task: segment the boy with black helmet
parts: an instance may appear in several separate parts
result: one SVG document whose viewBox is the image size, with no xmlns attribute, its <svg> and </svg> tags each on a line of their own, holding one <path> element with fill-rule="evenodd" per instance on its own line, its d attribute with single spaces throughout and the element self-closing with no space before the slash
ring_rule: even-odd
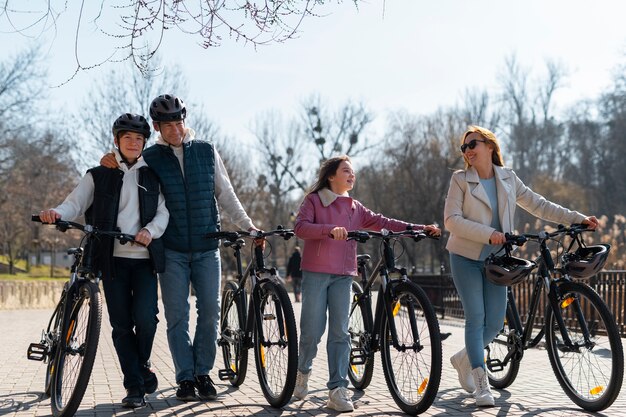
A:
<svg viewBox="0 0 626 417">
<path fill-rule="evenodd" d="M 206 233 L 220 230 L 220 214 L 227 213 L 231 221 L 243 229 L 257 230 L 241 204 L 234 191 L 221 157 L 211 142 L 195 139 L 195 132 L 185 125 L 187 110 L 183 100 L 171 94 L 164 94 L 155 98 L 149 109 L 155 130 L 159 133 L 156 144 L 145 150 L 143 157 L 159 178 L 170 215 L 169 224 L 163 236 L 165 249 L 166 269 L 159 277 L 167 324 L 168 342 L 174 363 L 178 388 L 175 395 L 180 401 L 203 400 L 213 400 L 217 398 L 217 393 L 209 374 L 214 365 L 217 347 L 220 307 L 221 268 L 218 241 L 204 238 Z M 191 284 L 196 294 L 197 321 L 194 339 L 189 336 L 189 288 Z M 101 162 L 107 166 L 114 166 L 110 156 L 105 156 Z"/>
<path fill-rule="evenodd" d="M 102 272 L 102 281 L 111 324 L 113 341 L 124 376 L 124 386 L 128 394 L 122 401 L 122 406 L 130 408 L 145 406 L 145 394 L 155 392 L 158 386 L 157 377 L 150 368 L 150 357 L 158 321 L 157 286 L 157 273 L 164 269 L 163 245 L 160 238 L 167 226 L 169 216 L 157 177 L 140 157 L 150 134 L 150 126 L 143 116 L 125 112 L 113 122 L 112 131 L 116 148 L 113 154 L 119 166 L 113 169 L 100 166 L 91 168 L 64 202 L 56 208 L 42 211 L 39 216 L 43 222 L 52 223 L 57 219 L 72 220 L 84 214 L 88 223 L 104 230 L 113 230 L 117 227 L 121 232 L 134 235 L 137 243 L 132 245 L 121 245 L 117 240 L 101 238 L 96 249 L 95 267 Z"/>
</svg>

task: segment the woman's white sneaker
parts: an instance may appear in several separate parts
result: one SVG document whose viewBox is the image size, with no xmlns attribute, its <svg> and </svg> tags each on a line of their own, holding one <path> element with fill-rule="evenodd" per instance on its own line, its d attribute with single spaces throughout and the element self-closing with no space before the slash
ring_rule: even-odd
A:
<svg viewBox="0 0 626 417">
<path fill-rule="evenodd" d="M 476 399 L 476 405 L 480 407 L 491 407 L 495 405 L 495 401 L 490 389 L 487 375 L 484 368 L 481 367 L 472 369 L 472 376 L 477 387 L 474 393 L 475 401 Z"/>
<path fill-rule="evenodd" d="M 450 357 L 450 361 L 452 365 L 458 374 L 458 379 L 461 386 L 464 390 L 470 393 L 474 392 L 476 388 L 472 374 L 472 370 L 468 355 L 465 348 Z"/>
</svg>

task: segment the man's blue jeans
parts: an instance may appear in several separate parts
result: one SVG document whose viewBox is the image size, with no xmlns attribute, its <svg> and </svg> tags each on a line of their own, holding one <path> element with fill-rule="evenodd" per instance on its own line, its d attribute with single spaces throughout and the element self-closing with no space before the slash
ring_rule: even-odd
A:
<svg viewBox="0 0 626 417">
<path fill-rule="evenodd" d="M 450 262 L 454 283 L 462 303 L 465 316 L 465 342 L 467 351 L 472 368 L 484 367 L 484 349 L 494 338 L 503 326 L 507 303 L 505 286 L 498 286 L 486 279 L 484 269 L 484 262 L 467 258 L 456 254 L 450 254 Z"/>
<path fill-rule="evenodd" d="M 177 383 L 187 380 L 193 381 L 195 376 L 208 375 L 215 363 L 220 311 L 220 293 L 221 271 L 219 250 L 187 253 L 165 249 L 166 270 L 159 275 L 165 316 L 167 323 L 167 334 L 170 351 L 174 362 Z M 197 320 L 193 343 L 189 331 L 190 308 L 190 284 L 194 287 L 196 298 Z"/>
<path fill-rule="evenodd" d="M 301 313 L 298 369 L 305 374 L 311 371 L 313 361 L 317 353 L 317 348 L 326 327 L 326 315 L 327 309 L 329 327 L 327 339 L 327 353 L 329 372 L 329 379 L 326 386 L 330 389 L 348 386 L 348 370 L 351 345 L 348 329 L 351 300 L 351 293 L 352 277 L 303 271 L 302 290 L 302 306 Z"/>
</svg>

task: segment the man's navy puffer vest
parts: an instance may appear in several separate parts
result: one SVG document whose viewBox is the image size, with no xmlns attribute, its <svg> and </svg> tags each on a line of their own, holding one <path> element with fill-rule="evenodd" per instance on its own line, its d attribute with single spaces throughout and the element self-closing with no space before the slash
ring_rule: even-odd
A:
<svg viewBox="0 0 626 417">
<path fill-rule="evenodd" d="M 160 180 L 161 186 L 170 215 L 167 228 L 162 238 L 166 248 L 181 252 L 192 252 L 214 250 L 219 245 L 217 240 L 204 238 L 205 233 L 219 231 L 220 221 L 215 195 L 215 161 L 213 145 L 209 142 L 198 140 L 193 140 L 183 144 L 184 177 L 182 174 L 179 162 L 171 147 L 163 145 L 153 145 L 143 152 L 144 159 Z"/>
<path fill-rule="evenodd" d="M 94 181 L 94 198 L 92 204 L 85 214 L 87 223 L 93 225 L 99 229 L 108 231 L 117 230 L 117 217 L 119 209 L 119 198 L 123 181 L 124 173 L 118 169 L 111 169 L 100 166 L 88 170 Z M 156 215 L 158 206 L 159 188 L 158 177 L 147 167 L 140 167 L 138 171 L 138 182 L 144 189 L 138 186 L 139 198 L 140 222 L 142 227 L 148 224 Z M 103 236 L 94 242 L 93 265 L 94 269 L 101 271 L 103 279 L 114 277 L 113 257 L 114 241 L 112 237 Z M 155 272 L 161 272 L 165 270 L 164 249 L 162 239 L 153 239 L 148 248 L 153 267 Z"/>
</svg>

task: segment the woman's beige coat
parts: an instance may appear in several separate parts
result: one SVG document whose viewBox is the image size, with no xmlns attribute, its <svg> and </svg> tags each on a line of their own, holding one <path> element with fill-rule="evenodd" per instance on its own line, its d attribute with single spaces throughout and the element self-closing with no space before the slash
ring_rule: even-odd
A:
<svg viewBox="0 0 626 417">
<path fill-rule="evenodd" d="M 484 244 L 488 244 L 491 235 L 495 229 L 491 227 L 492 210 L 486 191 L 480 183 L 478 174 L 474 166 L 464 170 L 460 170 L 453 173 L 445 203 L 444 214 L 444 220 L 445 228 L 451 233 L 446 247 L 449 252 L 475 260 L 479 259 L 480 254 Z M 514 231 L 515 211 L 517 205 L 539 218 L 561 224 L 580 223 L 587 217 L 576 211 L 572 211 L 547 200 L 542 196 L 534 192 L 519 179 L 513 170 L 494 165 L 498 204 L 499 219 L 504 233 Z"/>
</svg>

